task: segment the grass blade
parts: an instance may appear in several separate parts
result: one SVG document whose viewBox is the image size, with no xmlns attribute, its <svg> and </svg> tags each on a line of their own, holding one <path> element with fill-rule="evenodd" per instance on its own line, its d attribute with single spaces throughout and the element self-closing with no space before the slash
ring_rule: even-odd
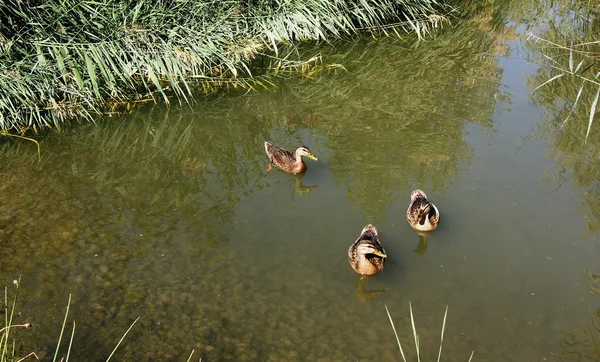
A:
<svg viewBox="0 0 600 362">
<path fill-rule="evenodd" d="M 108 362 L 114 354 L 126 336 L 140 318 L 140 316 L 139 315 L 136 319 L 127 330 L 123 335 L 117 344 L 112 352 L 107 359 L 106 362 Z"/>
<path fill-rule="evenodd" d="M 582 70 L 579 74 L 580 75 L 581 75 L 591 68 L 593 66 L 596 64 L 596 61 L 593 61 L 592 63 Z"/>
<path fill-rule="evenodd" d="M 599 86 L 597 91 L 596 96 L 592 104 L 590 112 L 590 115 L 588 127 L 586 134 L 586 142 L 591 128 L 593 121 L 594 117 L 598 100 L 600 97 L 600 86 Z"/>
<path fill-rule="evenodd" d="M 474 352 L 473 350 L 468 361 L 469 362 L 471 362 L 472 358 L 474 354 Z"/>
<path fill-rule="evenodd" d="M 583 60 L 579 62 L 574 71 L 574 73 L 577 73 L 581 67 L 584 62 L 584 60 Z"/>
<path fill-rule="evenodd" d="M 163 97 L 164 101 L 168 104 L 169 100 L 163 89 L 157 76 L 153 69 L 149 66 L 146 70 L 147 73 L 157 90 L 160 92 Z"/>
<path fill-rule="evenodd" d="M 68 349 L 67 354 L 65 361 L 66 362 L 68 362 L 72 346 L 74 336 L 75 332 L 76 324 L 74 320 L 73 323 L 73 327 L 71 336 Z"/>
<path fill-rule="evenodd" d="M 66 323 L 68 317 L 71 300 L 71 294 L 69 294 L 69 298 L 67 307 L 63 323 L 58 341 L 53 361 L 56 362 L 60 346 L 62 339 L 63 333 L 65 329 Z"/>
<path fill-rule="evenodd" d="M 404 362 L 407 362 L 397 333 L 391 316 L 387 307 L 387 305 L 384 305 L 389 319 L 395 335 L 398 345 L 400 351 Z"/>
<path fill-rule="evenodd" d="M 438 360 L 436 361 L 440 362 L 443 344 L 444 334 L 446 322 L 447 314 L 448 310 L 448 306 L 447 305 L 446 310 L 444 316 L 442 328 L 441 332 L 440 345 L 438 357 Z"/>
<path fill-rule="evenodd" d="M 13 304 L 10 313 L 10 317 L 8 311 L 8 300 L 7 287 L 5 287 L 5 302 L 4 306 L 5 316 L 5 324 L 4 334 L 2 335 L 4 346 L 2 353 L 2 361 L 6 361 L 8 357 L 9 334 L 12 326 L 12 322 L 16 305 L 17 297 L 21 279 L 19 276 L 19 279 L 14 281 L 14 284 L 16 284 L 16 288 L 15 293 L 13 300 Z M 2 345 L 2 341 L 0 341 L 0 345 Z M 14 357 L 14 350 L 13 355 Z"/>
<path fill-rule="evenodd" d="M 8 323 L 8 305 L 7 286 L 5 286 L 4 300 L 4 304 L 3 308 L 5 312 L 5 327 L 4 329 L 6 332 L 0 336 L 0 347 L 4 347 L 2 349 L 2 362 L 6 361 L 8 340 L 5 341 L 5 337 L 6 337 L 10 327 Z"/>
<path fill-rule="evenodd" d="M 30 141 L 36 144 L 37 148 L 38 158 L 38 162 L 41 161 L 41 147 L 38 141 L 32 138 L 19 135 L 15 134 L 8 133 L 8 132 L 4 130 L 0 130 L 0 136 L 13 137 L 14 137 Z"/>
<path fill-rule="evenodd" d="M 569 118 L 574 111 L 577 105 L 579 99 L 582 93 L 585 83 L 585 81 L 584 81 L 581 86 L 578 92 L 576 99 L 570 112 L 563 123 L 562 123 L 560 128 L 562 128 Z"/>
<path fill-rule="evenodd" d="M 420 362 L 420 355 L 419 340 L 414 321 L 414 317 L 413 315 L 411 302 L 409 302 L 409 307 L 413 332 L 416 348 L 417 358 L 417 362 Z"/>
<path fill-rule="evenodd" d="M 570 50 L 569 63 L 569 68 L 571 73 L 573 73 L 573 48 L 572 43 L 571 41 L 571 45 L 569 49 Z"/>
<path fill-rule="evenodd" d="M 564 70 L 561 65 L 561 64 L 557 62 L 557 61 L 550 57 L 545 54 L 542 54 L 543 57 L 549 60 L 555 64 L 556 64 L 556 68 L 563 70 Z"/>
<path fill-rule="evenodd" d="M 96 97 L 101 98 L 101 96 L 98 83 L 98 78 L 96 73 L 95 66 L 87 52 L 84 52 L 84 57 L 86 64 L 88 75 L 92 83 L 93 88 L 96 95 Z"/>
<path fill-rule="evenodd" d="M 561 73 L 561 74 L 556 75 L 538 86 L 529 93 L 532 93 L 536 91 L 536 90 L 549 83 L 565 75 L 563 74 L 565 73 Z"/>
</svg>

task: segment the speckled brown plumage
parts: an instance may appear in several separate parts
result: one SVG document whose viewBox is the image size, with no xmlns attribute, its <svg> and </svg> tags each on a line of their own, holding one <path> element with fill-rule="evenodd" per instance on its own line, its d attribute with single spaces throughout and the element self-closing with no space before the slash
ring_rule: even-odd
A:
<svg viewBox="0 0 600 362">
<path fill-rule="evenodd" d="M 383 269 L 385 260 L 387 257 L 386 253 L 379 240 L 378 234 L 376 229 L 373 225 L 369 224 L 362 231 L 359 237 L 348 250 L 348 256 L 349 262 L 353 269 L 359 274 L 368 276 L 374 274 Z"/>
<path fill-rule="evenodd" d="M 421 231 L 430 231 L 434 229 L 438 226 L 440 215 L 439 211 L 435 205 L 429 201 L 425 193 L 421 190 L 417 189 L 411 193 L 411 201 L 406 213 L 406 219 L 411 226 L 416 230 Z"/>
<path fill-rule="evenodd" d="M 297 174 L 305 172 L 307 168 L 301 157 L 306 156 L 315 160 L 318 160 L 306 146 L 298 146 L 294 154 L 291 152 L 265 141 L 265 150 L 270 161 L 270 163 L 283 170 L 289 173 Z"/>
</svg>

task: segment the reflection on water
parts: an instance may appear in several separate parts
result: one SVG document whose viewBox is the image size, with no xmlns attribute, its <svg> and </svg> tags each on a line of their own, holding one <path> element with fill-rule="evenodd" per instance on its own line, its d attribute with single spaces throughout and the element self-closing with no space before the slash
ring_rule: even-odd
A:
<svg viewBox="0 0 600 362">
<path fill-rule="evenodd" d="M 508 361 L 538 360 L 561 353 L 559 344 L 566 329 L 586 325 L 589 315 L 581 310 L 575 285 L 581 280 L 581 265 L 597 268 L 595 236 L 574 210 L 583 203 L 594 221 L 600 197 L 596 192 L 595 138 L 585 145 L 566 134 L 550 133 L 516 147 L 519 139 L 538 123 L 544 110 L 527 99 L 530 88 L 523 81 L 525 63 L 520 56 L 524 49 L 511 22 L 539 3 L 531 0 L 527 8 L 508 1 L 486 7 L 466 25 L 444 30 L 425 43 L 407 39 L 361 40 L 324 49 L 327 62 L 344 64 L 349 73 L 309 80 L 289 80 L 270 92 L 198 100 L 197 106 L 179 109 L 149 106 L 117 119 L 100 120 L 97 125 L 80 125 L 43 139 L 41 164 L 36 162 L 34 145 L 2 138 L 0 160 L 0 273 L 8 283 L 22 273 L 20 318 L 35 325 L 19 341 L 42 357 L 53 353 L 68 294 L 74 295 L 70 316 L 77 321 L 73 360 L 103 360 L 135 318 L 142 316 L 115 357 L 120 360 L 186 360 L 193 348 L 203 360 L 247 361 L 310 360 L 398 360 L 397 347 L 383 304 L 403 319 L 396 323 L 403 346 L 414 351 L 407 301 L 415 305 L 423 360 L 437 356 L 440 324 L 439 306 L 450 305 L 444 347 L 446 359 L 475 353 L 479 360 Z M 347 247 L 355 238 L 356 225 L 376 224 L 389 257 L 383 273 L 359 280 L 347 262 Z M 267 174 L 263 140 L 285 145 L 307 144 L 319 157 L 303 175 L 295 176 L 274 170 Z M 428 235 L 415 234 L 404 218 L 410 191 L 418 187 L 430 192 L 446 215 L 438 228 Z M 555 159 L 576 182 L 559 187 L 552 182 L 540 183 L 540 176 L 551 167 Z M 568 337 L 576 352 L 596 347 L 593 341 Z M 589 231 L 591 238 L 580 241 L 581 230 Z"/>
<path fill-rule="evenodd" d="M 417 245 L 415 249 L 413 250 L 416 254 L 421 255 L 425 255 L 425 254 L 427 250 L 427 239 L 429 232 L 416 232 L 419 240 Z"/>
<path fill-rule="evenodd" d="M 319 186 L 315 185 L 304 185 L 303 182 L 304 174 L 297 174 L 299 175 L 295 175 L 295 190 L 297 194 L 303 196 L 310 192 L 310 191 L 315 189 Z"/>
<path fill-rule="evenodd" d="M 410 44 L 384 39 L 338 51 L 331 61 L 347 65 L 351 70 L 349 77 L 332 77 L 319 80 L 319 87 L 308 87 L 302 82 L 289 86 L 296 102 L 277 102 L 277 108 L 270 108 L 271 117 L 282 119 L 282 126 L 287 127 L 287 120 L 294 119 L 294 126 L 303 125 L 320 131 L 327 135 L 325 142 L 331 155 L 327 163 L 337 180 L 346 187 L 349 200 L 361 205 L 372 215 L 382 215 L 400 196 L 394 191 L 407 185 L 428 185 L 433 192 L 442 192 L 450 187 L 459 170 L 468 166 L 472 150 L 464 140 L 464 121 L 490 128 L 495 97 L 500 93 L 497 82 L 501 75 L 501 70 L 490 58 L 482 59 L 481 54 L 493 43 L 493 39 L 469 30 L 456 29 L 450 34 L 445 34 L 427 44 Z M 377 71 L 363 65 L 377 63 Z M 266 109 L 263 103 L 254 107 Z M 263 98 L 251 98 L 250 101 L 259 100 Z M 322 105 L 316 110 L 315 104 Z"/>
<path fill-rule="evenodd" d="M 367 282 L 371 279 L 375 279 L 368 276 L 361 276 L 357 275 L 357 280 L 354 287 L 354 294 L 357 300 L 362 302 L 366 302 L 378 295 L 385 292 L 385 289 L 380 288 L 378 289 L 366 289 Z"/>
<path fill-rule="evenodd" d="M 582 77 L 593 79 L 600 69 L 593 55 L 598 53 L 600 47 L 597 42 L 597 35 L 600 31 L 597 7 L 566 1 L 554 1 L 551 6 L 538 6 L 540 18 L 545 19 L 549 30 L 544 31 L 535 22 L 529 31 L 533 34 L 544 38 L 555 44 L 589 44 L 577 48 L 572 57 L 569 50 L 537 41 L 526 42 L 533 51 L 527 58 L 543 64 L 534 75 L 527 77 L 529 86 L 534 88 L 559 73 L 555 68 L 560 67 L 569 69 L 571 61 L 576 65 L 581 62 L 581 71 L 576 75 L 567 75 L 540 88 L 533 95 L 533 100 L 539 105 L 550 110 L 544 122 L 539 124 L 532 138 L 545 139 L 551 146 L 546 155 L 557 162 L 552 172 L 559 181 L 564 180 L 562 175 L 566 169 L 570 171 L 569 179 L 576 186 L 580 193 L 578 209 L 586 222 L 589 231 L 583 235 L 590 236 L 600 229 L 600 193 L 598 180 L 600 180 L 600 136 L 595 122 L 587 141 L 585 141 L 589 119 L 590 107 L 595 97 L 598 85 L 584 81 Z M 582 92 L 576 104 L 577 95 L 581 88 Z M 525 17 L 533 18 L 532 13 L 526 13 Z"/>
<path fill-rule="evenodd" d="M 595 296 L 600 295 L 600 275 L 595 274 L 586 268 L 585 270 L 588 276 L 582 295 L 582 302 L 585 303 L 590 314 L 589 322 L 582 327 L 571 329 L 565 332 L 561 346 L 561 357 L 567 361 L 595 361 L 600 359 L 600 307 L 597 300 L 591 299 L 590 295 Z"/>
</svg>

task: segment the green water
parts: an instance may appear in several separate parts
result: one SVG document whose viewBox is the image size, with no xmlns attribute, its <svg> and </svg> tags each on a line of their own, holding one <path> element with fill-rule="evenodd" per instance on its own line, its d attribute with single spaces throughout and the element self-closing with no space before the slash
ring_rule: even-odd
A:
<svg viewBox="0 0 600 362">
<path fill-rule="evenodd" d="M 423 360 L 436 359 L 444 310 L 449 305 L 442 360 L 466 361 L 474 349 L 474 361 L 592 361 L 600 358 L 600 297 L 597 231 L 600 227 L 600 129 L 594 126 L 587 144 L 582 143 L 588 122 L 584 110 L 560 129 L 569 108 L 551 98 L 561 89 L 531 95 L 530 91 L 546 79 L 547 71 L 531 61 L 540 58 L 536 45 L 526 41 L 525 31 L 543 28 L 531 20 L 562 9 L 559 4 L 531 1 L 488 8 L 468 24 L 446 29 L 423 43 L 410 39 L 365 40 L 321 48 L 325 62 L 343 64 L 348 71 L 312 79 L 279 80 L 278 89 L 200 99 L 193 107 L 140 106 L 128 115 L 102 119 L 96 124 L 79 124 L 42 139 L 42 162 L 35 160 L 35 145 L 20 140 L 2 139 L 0 161 L 0 275 L 7 286 L 22 274 L 17 323 L 31 322 L 35 328 L 16 332 L 22 356 L 33 350 L 44 360 L 52 359 L 70 293 L 72 301 L 67 327 L 77 321 L 71 360 L 103 361 L 135 318 L 141 317 L 114 356 L 117 361 L 186 361 L 191 352 L 203 361 L 401 361 L 384 306 L 390 309 L 406 352 L 415 357 L 408 302 L 412 303 Z M 367 222 L 376 225 L 389 258 L 383 273 L 360 282 L 347 262 L 346 251 Z M 422 187 L 441 211 L 441 225 L 424 241 L 405 223 L 404 216 L 412 189 Z M 303 142 L 320 160 L 307 160 L 308 170 L 302 178 L 267 168 L 263 140 L 291 149 Z"/>
</svg>

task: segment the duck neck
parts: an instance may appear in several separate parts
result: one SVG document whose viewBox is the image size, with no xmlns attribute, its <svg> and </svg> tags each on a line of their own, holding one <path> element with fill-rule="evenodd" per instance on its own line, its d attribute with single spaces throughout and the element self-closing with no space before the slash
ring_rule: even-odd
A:
<svg viewBox="0 0 600 362">
<path fill-rule="evenodd" d="M 367 258 L 365 255 L 361 255 L 360 258 L 359 265 L 360 263 L 360 269 L 363 270 L 367 271 L 370 273 L 374 273 L 376 268 L 375 267 Z"/>
<path fill-rule="evenodd" d="M 306 166 L 303 161 L 302 158 L 302 157 L 297 151 L 295 154 L 295 160 L 293 170 L 294 173 L 298 174 L 303 172 L 306 170 Z"/>
<path fill-rule="evenodd" d="M 302 158 L 302 154 L 301 156 L 299 152 L 296 152 L 295 155 L 295 163 L 298 164 L 299 164 L 303 163 Z"/>
</svg>

